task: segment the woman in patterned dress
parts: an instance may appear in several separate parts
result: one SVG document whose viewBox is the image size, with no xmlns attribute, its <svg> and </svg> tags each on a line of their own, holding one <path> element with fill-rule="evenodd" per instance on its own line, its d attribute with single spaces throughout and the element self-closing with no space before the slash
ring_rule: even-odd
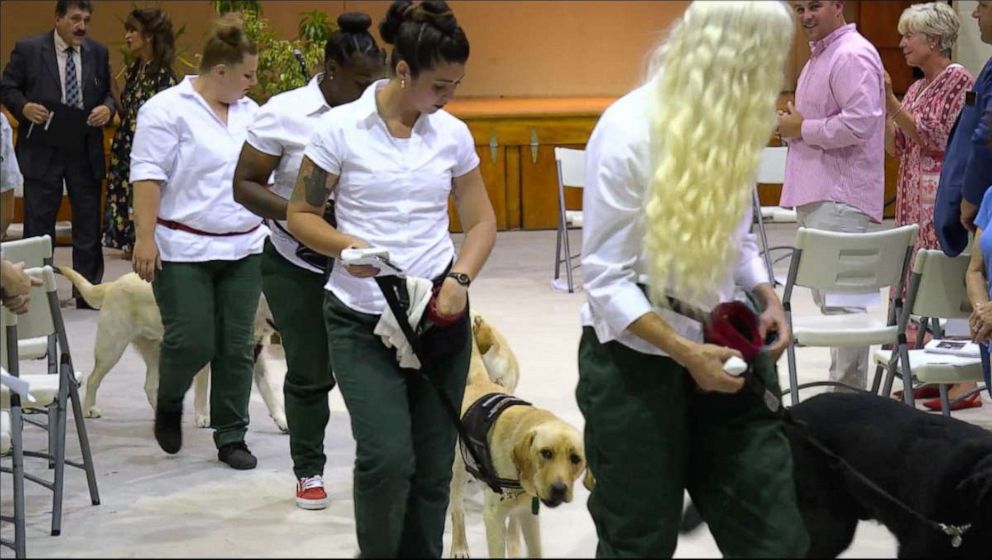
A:
<svg viewBox="0 0 992 560">
<path fill-rule="evenodd" d="M 171 21 L 164 11 L 155 8 L 133 9 L 125 22 L 125 44 L 136 59 L 127 70 L 124 87 L 116 104 L 120 109 L 121 120 L 113 138 L 108 180 L 103 239 L 103 246 L 124 250 L 123 258 L 130 260 L 134 242 L 134 232 L 132 214 L 132 188 L 128 180 L 131 148 L 138 111 L 143 103 L 160 91 L 176 85 L 177 79 L 172 67 L 175 56 L 174 38 Z"/>
<path fill-rule="evenodd" d="M 965 101 L 965 93 L 973 86 L 974 78 L 962 65 L 950 62 L 951 51 L 958 34 L 959 20 L 954 10 L 943 1 L 914 5 L 904 11 L 898 23 L 898 30 L 902 37 L 900 45 L 908 65 L 920 69 L 925 77 L 911 84 L 901 102 L 893 95 L 890 77 L 886 74 L 887 118 L 886 135 L 886 152 L 901 159 L 897 186 L 896 225 L 918 224 L 920 228 L 914 252 L 923 249 L 939 249 L 933 218 L 935 198 L 948 138 Z M 953 386 L 951 399 L 967 393 L 975 388 L 972 383 Z M 936 388 L 917 389 L 917 398 L 936 397 Z M 980 399 L 970 399 L 956 404 L 955 409 L 981 405 Z M 939 398 L 932 398 L 924 403 L 929 408 L 940 410 Z"/>
</svg>

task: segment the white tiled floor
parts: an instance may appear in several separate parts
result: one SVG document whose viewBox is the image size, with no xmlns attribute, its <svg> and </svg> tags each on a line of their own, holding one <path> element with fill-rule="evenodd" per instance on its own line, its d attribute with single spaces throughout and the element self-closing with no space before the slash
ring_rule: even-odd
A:
<svg viewBox="0 0 992 560">
<path fill-rule="evenodd" d="M 31 484 L 27 484 L 28 552 L 33 557 L 220 557 L 243 556 L 300 557 L 352 557 L 356 551 L 352 513 L 351 474 L 354 450 L 347 414 L 337 390 L 331 394 L 332 413 L 326 440 L 328 460 L 325 476 L 330 489 L 331 507 L 319 512 L 298 510 L 292 500 L 294 486 L 287 437 L 277 431 L 257 393 L 252 396 L 248 444 L 259 459 L 258 469 L 239 473 L 218 462 L 209 431 L 193 427 L 190 413 L 185 418 L 184 447 L 178 455 L 168 456 L 157 447 L 152 434 L 152 414 L 142 390 L 144 366 L 137 353 L 130 349 L 104 382 L 97 399 L 105 417 L 88 421 L 103 505 L 90 506 L 83 473 L 73 468 L 68 471 L 62 536 L 49 537 L 50 493 Z M 473 307 L 505 334 L 515 351 L 523 370 L 517 394 L 581 427 L 583 422 L 573 396 L 577 377 L 576 354 L 580 331 L 577 314 L 585 296 L 552 292 L 549 286 L 553 265 L 554 232 L 513 232 L 500 234 L 497 246 L 484 274 L 472 288 Z M 589 494 L 579 484 L 574 503 L 540 513 L 546 557 L 591 557 L 595 552 L 596 533 L 584 504 Z M 86 373 L 91 369 L 96 312 L 64 309 L 76 368 Z M 896 544 L 887 531 L 876 524 L 862 524 L 848 557 L 894 557 Z M 825 379 L 829 357 L 826 349 L 799 349 L 800 380 Z M 711 557 L 720 555 L 710 535 L 705 530 L 681 539 L 676 557 Z M 468 535 L 472 556 L 485 556 L 480 494 L 468 501 Z M 992 427 L 992 408 L 986 396 L 986 406 L 956 414 L 958 418 Z M 107 281 L 130 270 L 117 251 L 107 251 Z M 770 225 L 771 245 L 791 244 L 795 225 Z M 10 477 L 3 475 L 0 501 L 5 515 L 11 513 Z M 798 293 L 797 314 L 814 310 L 808 293 Z M 26 439 L 32 448 L 43 444 L 42 434 L 30 428 Z M 267 357 L 273 369 L 283 368 L 277 347 Z M 71 263 L 66 247 L 56 250 L 56 264 Z M 31 470 L 47 475 L 38 460 L 28 460 Z M 68 284 L 60 278 L 63 297 L 69 297 Z M 79 454 L 70 432 L 70 454 Z M 4 537 L 12 536 L 9 525 L 4 524 Z"/>
</svg>

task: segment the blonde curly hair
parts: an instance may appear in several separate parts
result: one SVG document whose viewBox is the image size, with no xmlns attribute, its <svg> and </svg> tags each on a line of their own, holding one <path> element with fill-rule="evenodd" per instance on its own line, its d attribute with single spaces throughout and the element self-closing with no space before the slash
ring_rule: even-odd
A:
<svg viewBox="0 0 992 560">
<path fill-rule="evenodd" d="M 665 306 L 664 290 L 670 286 L 689 299 L 708 300 L 736 257 L 735 232 L 750 202 L 761 151 L 767 144 L 776 122 L 775 105 L 784 80 L 784 66 L 795 29 L 790 10 L 780 1 L 695 1 L 672 27 L 668 37 L 652 56 L 649 73 L 657 92 L 655 107 L 651 110 L 654 168 L 646 211 L 645 245 L 648 251 L 653 300 Z"/>
</svg>

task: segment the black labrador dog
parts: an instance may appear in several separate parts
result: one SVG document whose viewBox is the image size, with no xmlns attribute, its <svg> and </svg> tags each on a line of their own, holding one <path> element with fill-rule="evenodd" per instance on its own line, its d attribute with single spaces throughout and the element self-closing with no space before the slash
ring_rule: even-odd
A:
<svg viewBox="0 0 992 560">
<path fill-rule="evenodd" d="M 790 408 L 793 417 L 805 424 L 814 437 L 895 498 L 931 520 L 950 525 L 970 525 L 958 547 L 953 547 L 950 537 L 907 514 L 834 463 L 808 442 L 804 429 L 786 423 L 785 430 L 792 450 L 798 502 L 811 542 L 807 558 L 836 557 L 850 546 L 859 520 L 876 520 L 897 537 L 899 558 L 929 557 L 988 558 L 992 555 L 992 432 L 961 421 L 916 410 L 897 401 L 863 393 L 824 393 Z M 682 522 L 682 532 L 689 532 L 703 521 L 691 504 Z"/>
</svg>

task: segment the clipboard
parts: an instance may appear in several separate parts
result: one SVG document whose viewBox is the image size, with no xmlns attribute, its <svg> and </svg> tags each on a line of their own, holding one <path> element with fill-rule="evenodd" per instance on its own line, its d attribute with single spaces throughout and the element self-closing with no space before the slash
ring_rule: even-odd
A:
<svg viewBox="0 0 992 560">
<path fill-rule="evenodd" d="M 24 138 L 28 143 L 43 145 L 61 149 L 79 149 L 83 147 L 89 126 L 87 124 L 88 114 L 85 110 L 60 103 L 47 102 L 43 104 L 49 112 L 49 117 L 45 124 L 31 124 Z"/>
</svg>

